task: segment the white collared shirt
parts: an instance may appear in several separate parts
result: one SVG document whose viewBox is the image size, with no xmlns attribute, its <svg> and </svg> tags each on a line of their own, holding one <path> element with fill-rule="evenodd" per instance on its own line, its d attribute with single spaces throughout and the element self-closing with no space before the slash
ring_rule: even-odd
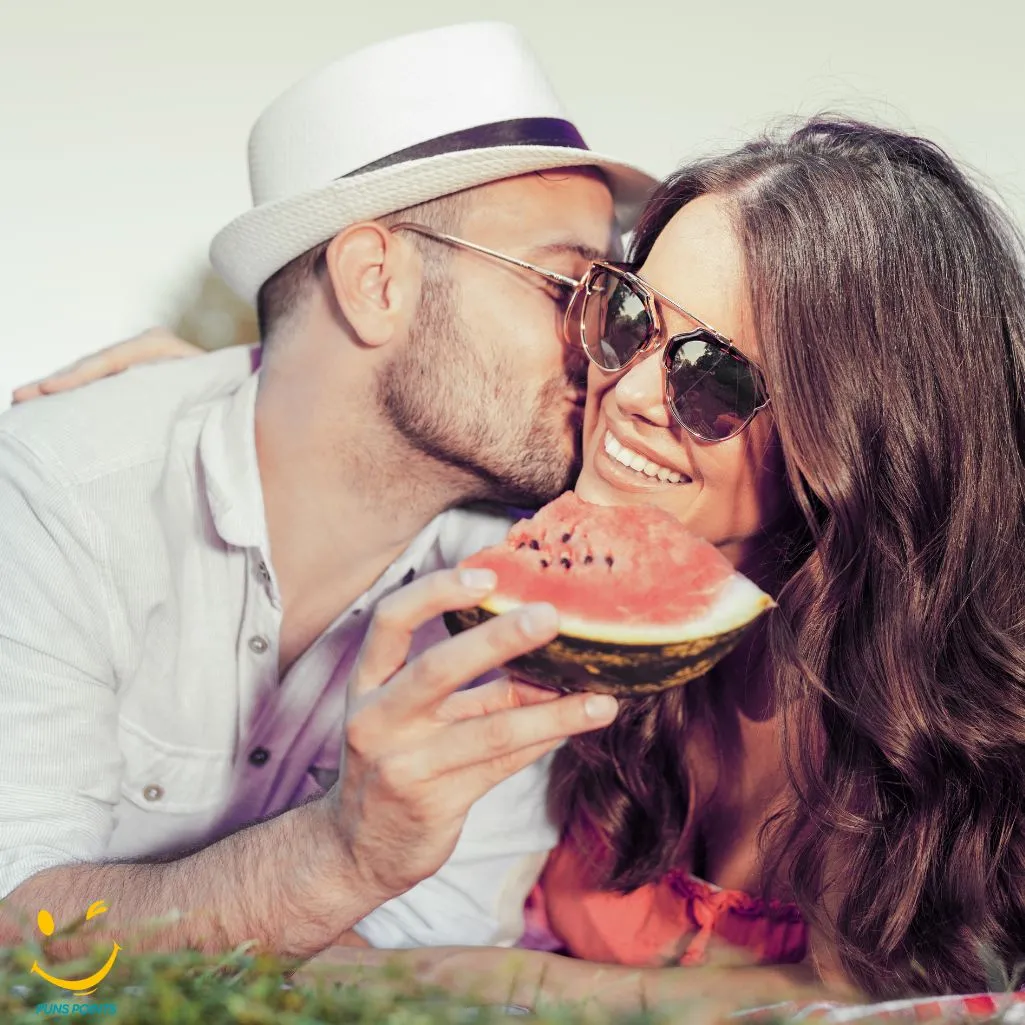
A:
<svg viewBox="0 0 1025 1025">
<path fill-rule="evenodd" d="M 280 812 L 329 786 L 338 769 L 347 679 L 377 601 L 413 577 L 450 564 L 506 535 L 509 520 L 477 511 L 452 510 L 429 523 L 402 554 L 279 679 L 278 648 L 282 613 L 267 538 L 254 439 L 255 377 L 244 349 L 145 367 L 77 391 L 18 406 L 0 417 L 0 871 L 3 896 L 41 869 L 74 862 L 142 858 L 208 843 L 247 822 Z M 365 918 L 356 929 L 374 946 L 516 943 L 522 930 L 522 904 L 557 836 L 545 812 L 547 757 L 499 785 L 473 806 L 453 856 L 437 874 Z M 415 651 L 448 634 L 438 619 L 417 633 Z"/>
</svg>

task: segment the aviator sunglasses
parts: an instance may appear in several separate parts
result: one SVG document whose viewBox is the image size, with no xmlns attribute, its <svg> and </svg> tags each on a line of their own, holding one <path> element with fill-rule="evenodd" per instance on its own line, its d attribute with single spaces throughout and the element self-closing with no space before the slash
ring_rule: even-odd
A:
<svg viewBox="0 0 1025 1025">
<path fill-rule="evenodd" d="M 566 338 L 578 337 L 589 360 L 605 372 L 621 372 L 641 356 L 661 346 L 667 403 L 676 422 L 693 437 L 706 442 L 724 442 L 742 432 L 769 401 L 761 370 L 725 336 L 647 283 L 624 265 L 595 260 L 580 281 L 418 224 L 406 222 L 392 226 L 392 230 L 407 230 L 506 262 L 536 274 L 563 290 L 568 300 L 565 315 Z M 660 307 L 665 305 L 697 325 L 696 329 L 667 337 Z"/>
<path fill-rule="evenodd" d="M 762 374 L 758 366 L 736 348 L 729 339 L 621 265 L 595 260 L 580 282 L 567 314 L 576 324 L 584 351 L 592 362 L 605 372 L 621 372 L 642 355 L 661 345 L 667 403 L 678 424 L 691 435 L 705 442 L 723 442 L 738 435 L 769 402 Z M 660 305 L 669 307 L 697 325 L 696 329 L 667 337 Z"/>
</svg>

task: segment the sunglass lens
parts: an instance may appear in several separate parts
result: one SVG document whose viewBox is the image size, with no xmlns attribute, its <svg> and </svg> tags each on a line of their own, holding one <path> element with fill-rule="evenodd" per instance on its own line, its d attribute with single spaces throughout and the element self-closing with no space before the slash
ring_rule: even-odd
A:
<svg viewBox="0 0 1025 1025">
<path fill-rule="evenodd" d="M 753 367 L 713 340 L 701 336 L 681 339 L 671 346 L 667 356 L 667 380 L 673 405 L 682 423 L 700 437 L 710 441 L 722 441 L 737 433 L 765 401 L 760 382 Z"/>
<path fill-rule="evenodd" d="M 595 269 L 587 282 L 581 318 L 581 336 L 584 348 L 589 357 L 602 368 L 609 371 L 619 370 L 629 362 L 648 339 L 652 326 L 644 300 L 623 277 L 602 269 Z"/>
</svg>

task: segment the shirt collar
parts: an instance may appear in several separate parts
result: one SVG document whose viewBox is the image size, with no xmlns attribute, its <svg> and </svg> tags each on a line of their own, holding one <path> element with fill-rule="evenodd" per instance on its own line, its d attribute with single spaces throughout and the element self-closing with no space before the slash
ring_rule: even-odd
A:
<svg viewBox="0 0 1025 1025">
<path fill-rule="evenodd" d="M 208 501 L 215 527 L 221 539 L 230 545 L 242 548 L 257 548 L 265 559 L 269 556 L 269 545 L 255 439 L 255 409 L 259 375 L 253 373 L 232 395 L 211 410 L 201 430 L 200 443 L 200 458 Z"/>
</svg>

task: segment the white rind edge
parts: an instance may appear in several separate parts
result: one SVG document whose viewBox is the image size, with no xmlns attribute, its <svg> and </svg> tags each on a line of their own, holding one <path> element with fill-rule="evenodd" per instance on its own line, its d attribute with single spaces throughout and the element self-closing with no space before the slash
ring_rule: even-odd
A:
<svg viewBox="0 0 1025 1025">
<path fill-rule="evenodd" d="M 725 584 L 714 605 L 706 614 L 688 624 L 682 631 L 679 624 L 668 626 L 653 626 L 645 624 L 623 624 L 612 620 L 600 625 L 598 620 L 590 620 L 585 623 L 570 616 L 560 616 L 559 634 L 586 639 L 591 639 L 598 625 L 602 642 L 638 645 L 683 643 L 726 633 L 744 626 L 775 604 L 772 598 L 746 577 L 735 572 Z M 523 602 L 490 597 L 480 604 L 490 612 L 499 615 L 519 607 Z"/>
</svg>

